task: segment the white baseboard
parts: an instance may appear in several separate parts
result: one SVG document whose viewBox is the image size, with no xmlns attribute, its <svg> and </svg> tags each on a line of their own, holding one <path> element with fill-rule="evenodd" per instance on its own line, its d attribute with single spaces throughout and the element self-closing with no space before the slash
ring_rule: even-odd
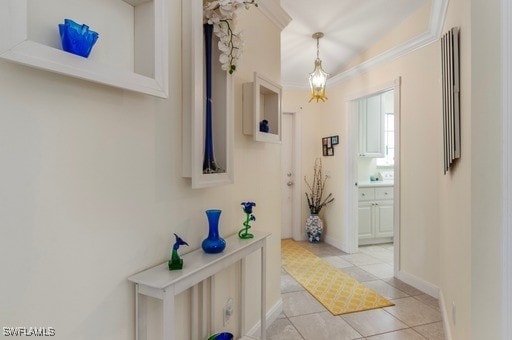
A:
<svg viewBox="0 0 512 340">
<path fill-rule="evenodd" d="M 340 250 L 348 253 L 348 248 L 345 243 L 331 237 L 327 236 L 325 236 L 324 242 Z"/>
<path fill-rule="evenodd" d="M 266 325 L 267 327 L 271 324 L 278 318 L 282 311 L 283 306 L 283 302 L 281 298 L 280 298 L 276 304 L 269 310 L 267 311 L 266 316 Z M 259 320 L 247 333 L 247 335 L 252 336 L 258 336 L 262 333 L 260 333 L 261 322 Z"/>
<path fill-rule="evenodd" d="M 439 294 L 440 288 L 430 283 L 411 274 L 401 271 L 396 272 L 396 277 L 400 280 L 429 295 L 437 299 L 439 298 Z"/>
<path fill-rule="evenodd" d="M 452 340 L 451 331 L 449 320 L 448 307 L 444 298 L 444 296 L 442 290 L 439 290 L 439 299 L 444 329 L 445 340 Z"/>
</svg>

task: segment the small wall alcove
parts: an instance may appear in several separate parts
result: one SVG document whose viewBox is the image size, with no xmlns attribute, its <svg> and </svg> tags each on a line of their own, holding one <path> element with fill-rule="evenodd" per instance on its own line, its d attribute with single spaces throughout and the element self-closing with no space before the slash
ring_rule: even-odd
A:
<svg viewBox="0 0 512 340">
<path fill-rule="evenodd" d="M 219 173 L 203 173 L 203 163 L 205 151 L 205 109 L 206 105 L 205 86 L 205 56 L 203 26 L 203 0 L 182 0 L 182 47 L 183 122 L 182 176 L 191 179 L 192 188 L 203 188 L 224 185 L 233 183 L 234 101 L 234 86 L 233 77 L 221 68 L 217 46 L 218 41 L 214 34 L 212 45 L 212 131 L 215 161 L 223 171 Z"/>
<path fill-rule="evenodd" d="M 133 91 L 168 98 L 168 47 L 167 0 L 129 0 L 73 2 L 62 0 L 2 0 L 0 4 L 0 58 L 41 69 Z M 66 17 L 82 24 L 86 24 L 100 36 L 88 59 L 63 51 L 60 44 L 58 24 L 63 22 Z"/>
<path fill-rule="evenodd" d="M 282 87 L 268 79 L 255 72 L 253 82 L 243 84 L 243 133 L 247 135 L 252 135 L 255 141 L 277 143 L 281 143 L 281 110 Z M 265 119 L 268 123 L 268 132 L 261 131 L 260 124 Z"/>
</svg>

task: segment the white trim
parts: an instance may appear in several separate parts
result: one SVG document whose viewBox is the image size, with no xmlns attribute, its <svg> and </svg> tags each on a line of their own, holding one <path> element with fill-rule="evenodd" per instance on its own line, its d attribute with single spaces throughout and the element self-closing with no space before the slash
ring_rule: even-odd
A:
<svg viewBox="0 0 512 340">
<path fill-rule="evenodd" d="M 370 95 L 379 93 L 394 89 L 394 87 L 398 78 L 397 79 L 379 84 L 379 85 L 368 88 L 366 88 L 363 90 L 355 92 L 352 93 L 347 96 L 347 101 L 353 101 Z"/>
<path fill-rule="evenodd" d="M 502 106 L 502 132 L 503 136 L 502 157 L 502 186 L 503 190 L 502 197 L 502 241 L 502 299 L 503 303 L 502 310 L 502 325 L 503 339 L 512 339 L 512 309 L 512 182 L 509 177 L 512 173 L 512 59 L 512 34 L 510 33 L 512 28 L 512 7 L 509 0 L 501 0 L 502 26 Z"/>
<path fill-rule="evenodd" d="M 292 20 L 292 19 L 284 9 L 280 6 L 279 2 L 271 0 L 258 0 L 258 7 L 263 14 L 271 21 L 282 31 Z"/>
<path fill-rule="evenodd" d="M 410 40 L 395 47 L 387 51 L 369 59 L 343 72 L 332 77 L 328 81 L 330 86 L 338 85 L 358 75 L 362 74 L 375 67 L 394 60 L 425 46 L 438 40 L 438 37 L 433 34 L 429 31 L 427 31 Z"/>
<path fill-rule="evenodd" d="M 346 107 L 346 113 L 347 139 L 345 151 L 345 164 L 347 164 L 347 171 L 345 179 L 345 211 L 343 232 L 346 243 L 338 243 L 342 250 L 348 253 L 356 253 L 358 250 L 358 236 L 357 227 L 350 227 L 358 225 L 358 216 L 357 212 L 358 200 L 358 188 L 355 184 L 358 180 L 357 161 L 358 121 L 357 113 L 352 106 L 353 101 L 371 94 L 383 92 L 391 89 L 395 90 L 395 148 L 396 148 L 394 169 L 395 173 L 394 189 L 394 214 L 393 230 L 394 244 L 394 273 L 396 277 L 400 269 L 400 194 L 400 120 L 401 76 L 395 79 L 377 86 L 360 91 L 347 96 Z"/>
<path fill-rule="evenodd" d="M 401 204 L 401 146 L 401 76 L 394 80 L 394 132 L 395 148 L 394 171 L 394 202 L 393 211 L 394 221 L 393 225 L 394 247 L 394 271 L 395 275 L 398 274 L 401 269 L 400 252 L 401 254 L 401 213 L 400 215 Z"/>
<path fill-rule="evenodd" d="M 358 202 L 358 188 L 356 184 L 358 180 L 357 161 L 358 142 L 359 138 L 358 119 L 358 112 L 353 109 L 353 99 L 349 98 L 346 102 L 345 126 L 347 127 L 346 135 L 347 135 L 346 143 L 343 143 L 345 158 L 345 163 L 347 166 L 345 180 L 345 205 L 346 203 L 344 218 L 344 235 L 345 243 L 341 245 L 343 251 L 350 254 L 358 252 L 358 234 L 357 230 L 358 220 L 357 216 Z"/>
<path fill-rule="evenodd" d="M 287 91 L 296 90 L 300 90 L 309 89 L 309 87 L 308 82 L 306 78 L 304 78 L 304 82 L 298 83 L 291 82 L 282 84 L 284 90 L 289 90 Z"/>
<path fill-rule="evenodd" d="M 333 86 L 338 85 L 373 68 L 401 57 L 438 40 L 442 31 L 449 0 L 433 0 L 428 29 L 424 32 L 409 40 L 365 61 L 349 69 L 335 75 L 328 79 L 328 85 Z M 283 86 L 286 90 L 293 89 L 304 89 L 308 88 L 307 84 L 288 83 L 284 83 Z"/>
<path fill-rule="evenodd" d="M 302 229 L 304 224 L 302 220 L 302 206 L 303 208 L 302 199 L 302 146 L 302 106 L 293 115 L 294 145 L 294 154 L 293 158 L 295 175 L 295 187 L 293 201 L 293 225 L 292 236 L 295 241 L 302 241 L 306 240 L 305 233 Z"/>
<path fill-rule="evenodd" d="M 396 278 L 423 292 L 424 293 L 438 299 L 440 290 L 437 286 L 413 275 L 402 271 L 398 271 L 395 275 Z"/>
<path fill-rule="evenodd" d="M 448 311 L 445 299 L 442 290 L 439 290 L 439 302 L 441 310 L 442 319 L 444 331 L 444 335 L 446 340 L 452 340 L 452 338 L 450 330 L 451 329 L 449 320 Z"/>
<path fill-rule="evenodd" d="M 324 241 L 326 243 L 332 246 L 345 252 L 348 252 L 344 249 L 347 249 L 347 245 L 346 242 L 343 242 L 331 237 L 326 235 Z"/>
<path fill-rule="evenodd" d="M 294 174 L 293 178 L 295 187 L 293 191 L 292 208 L 292 223 L 291 238 L 296 241 L 302 241 L 306 240 L 305 233 L 302 229 L 304 224 L 302 220 L 302 188 L 301 184 L 302 174 L 301 166 L 302 162 L 302 151 L 301 146 L 302 132 L 302 117 L 301 115 L 302 107 L 300 107 L 296 110 L 292 111 L 286 111 L 281 114 L 291 115 L 292 119 L 293 143 L 293 162 L 292 167 Z"/>
<path fill-rule="evenodd" d="M 441 36 L 443 28 L 448 7 L 449 0 L 433 0 L 432 2 L 431 13 L 429 23 L 429 31 L 435 36 L 439 39 Z"/>
<path fill-rule="evenodd" d="M 266 314 L 266 322 L 267 328 L 277 319 L 282 312 L 283 307 L 283 303 L 282 299 L 279 299 L 276 304 L 269 309 Z M 257 336 L 262 333 L 260 333 L 260 328 L 261 322 L 259 321 L 248 331 L 247 335 L 252 336 Z"/>
</svg>

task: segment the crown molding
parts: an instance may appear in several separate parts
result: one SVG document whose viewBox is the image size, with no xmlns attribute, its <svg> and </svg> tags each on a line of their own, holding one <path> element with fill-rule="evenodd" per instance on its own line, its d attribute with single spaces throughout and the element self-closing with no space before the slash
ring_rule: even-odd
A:
<svg viewBox="0 0 512 340">
<path fill-rule="evenodd" d="M 449 0 L 432 0 L 432 7 L 429 22 L 429 26 L 427 30 L 413 38 L 359 64 L 349 69 L 335 75 L 328 79 L 328 84 L 331 86 L 340 84 L 356 76 L 364 73 L 373 68 L 401 57 L 436 41 L 440 38 L 444 23 Z M 298 84 L 288 83 L 284 83 L 283 86 L 286 89 L 298 89 Z M 300 89 L 307 89 L 307 86 L 301 86 Z"/>
<path fill-rule="evenodd" d="M 305 79 L 306 80 L 302 83 L 294 83 L 292 82 L 284 84 L 282 86 L 284 90 L 300 90 L 309 89 L 309 87 L 307 84 L 307 80 Z"/>
<path fill-rule="evenodd" d="M 281 7 L 279 1 L 273 0 L 258 0 L 258 7 L 261 12 L 271 21 L 282 31 L 292 20 L 288 13 Z"/>
</svg>

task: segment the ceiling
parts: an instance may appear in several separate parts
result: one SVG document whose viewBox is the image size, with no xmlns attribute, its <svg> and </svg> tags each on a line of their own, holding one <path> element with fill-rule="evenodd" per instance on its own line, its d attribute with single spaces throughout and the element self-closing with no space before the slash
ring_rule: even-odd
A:
<svg viewBox="0 0 512 340">
<path fill-rule="evenodd" d="M 316 41 L 311 37 L 314 32 L 322 32 L 326 35 L 320 39 L 320 57 L 324 70 L 332 75 L 336 75 L 349 64 L 351 60 L 366 50 L 392 30 L 429 0 L 281 0 L 281 5 L 292 18 L 292 22 L 283 30 L 281 39 L 282 79 L 283 85 L 287 87 L 308 87 L 307 79 L 308 73 L 313 71 L 316 54 Z"/>
</svg>

